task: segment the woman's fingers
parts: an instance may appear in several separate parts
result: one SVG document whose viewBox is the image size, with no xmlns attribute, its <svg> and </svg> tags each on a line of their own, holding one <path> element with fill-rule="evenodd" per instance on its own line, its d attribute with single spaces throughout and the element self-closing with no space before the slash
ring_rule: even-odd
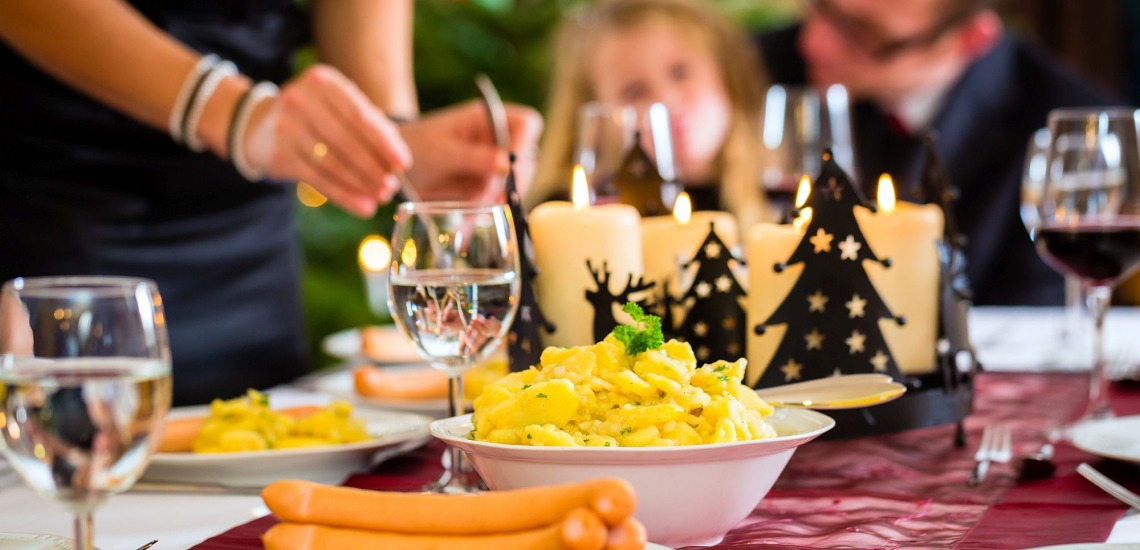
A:
<svg viewBox="0 0 1140 550">
<path fill-rule="evenodd" d="M 313 79 L 322 89 L 321 100 L 326 106 L 333 111 L 351 128 L 357 138 L 370 145 L 370 151 L 376 160 L 388 171 L 405 170 L 412 165 L 412 155 L 396 126 L 381 113 L 368 99 L 358 87 L 346 77 L 334 69 L 319 66 L 309 70 L 313 73 Z"/>
</svg>

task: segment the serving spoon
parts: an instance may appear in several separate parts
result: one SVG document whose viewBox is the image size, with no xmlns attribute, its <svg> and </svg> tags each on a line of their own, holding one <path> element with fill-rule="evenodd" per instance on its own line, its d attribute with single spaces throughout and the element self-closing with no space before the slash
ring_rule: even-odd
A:
<svg viewBox="0 0 1140 550">
<path fill-rule="evenodd" d="M 832 410 L 861 408 L 888 402 L 902 396 L 906 390 L 905 386 L 893 381 L 890 376 L 879 374 L 857 374 L 824 378 L 756 390 L 757 395 L 774 407 L 801 408 L 820 410 Z"/>
</svg>

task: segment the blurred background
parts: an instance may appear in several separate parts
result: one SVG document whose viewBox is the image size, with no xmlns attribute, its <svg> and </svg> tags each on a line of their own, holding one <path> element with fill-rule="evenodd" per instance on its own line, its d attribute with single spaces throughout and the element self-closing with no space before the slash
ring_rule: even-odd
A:
<svg viewBox="0 0 1140 550">
<path fill-rule="evenodd" d="M 476 96 L 473 78 L 479 72 L 487 73 L 499 88 L 504 100 L 543 108 L 548 78 L 548 37 L 556 22 L 589 3 L 585 0 L 415 0 L 415 73 L 421 107 L 425 111 Z M 997 4 L 1011 31 L 1030 39 L 1131 104 L 1140 104 L 1140 4 L 1135 0 L 1006 0 Z M 358 220 L 300 189 L 298 193 L 298 231 L 305 255 L 304 296 L 309 341 L 314 367 L 326 366 L 337 361 L 319 350 L 322 337 L 343 329 L 391 322 L 387 317 L 378 317 L 369 309 L 357 253 L 362 240 L 373 233 L 387 237 L 391 230 L 393 205 L 381 210 L 372 220 Z M 745 28 L 755 33 L 796 21 L 801 3 L 797 0 L 708 0 Z M 298 70 L 314 62 L 311 49 L 298 52 Z"/>
</svg>

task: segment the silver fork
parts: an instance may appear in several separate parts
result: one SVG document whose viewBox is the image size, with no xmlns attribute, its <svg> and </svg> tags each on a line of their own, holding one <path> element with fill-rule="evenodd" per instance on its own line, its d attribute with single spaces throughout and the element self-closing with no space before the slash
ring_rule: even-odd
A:
<svg viewBox="0 0 1140 550">
<path fill-rule="evenodd" d="M 1008 463 L 1012 458 L 1012 444 L 1010 428 L 1005 425 L 985 426 L 980 446 L 974 456 L 976 463 L 973 473 L 967 484 L 972 487 L 980 484 L 986 477 L 991 462 Z"/>
<path fill-rule="evenodd" d="M 1112 480 L 1088 464 L 1082 462 L 1077 469 L 1078 473 L 1111 495 L 1135 509 L 1140 510 L 1140 496 L 1130 491 Z"/>
</svg>

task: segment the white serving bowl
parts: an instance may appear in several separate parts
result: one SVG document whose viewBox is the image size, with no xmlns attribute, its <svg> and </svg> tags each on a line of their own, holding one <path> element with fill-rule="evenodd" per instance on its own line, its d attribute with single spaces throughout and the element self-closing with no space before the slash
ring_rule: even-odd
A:
<svg viewBox="0 0 1140 550">
<path fill-rule="evenodd" d="M 772 487 L 797 447 L 810 441 L 835 426 L 834 420 L 818 412 L 795 409 L 777 409 L 768 419 L 780 436 L 772 439 L 734 443 L 673 447 L 618 448 L 517 446 L 467 440 L 472 427 L 470 415 L 437 420 L 430 427 L 432 435 L 468 453 L 481 476 L 491 489 L 502 490 L 574 482 L 603 477 L 619 477 L 631 483 L 637 493 L 638 505 L 635 516 L 647 527 L 649 541 L 667 546 L 714 545 L 751 512 Z"/>
</svg>

